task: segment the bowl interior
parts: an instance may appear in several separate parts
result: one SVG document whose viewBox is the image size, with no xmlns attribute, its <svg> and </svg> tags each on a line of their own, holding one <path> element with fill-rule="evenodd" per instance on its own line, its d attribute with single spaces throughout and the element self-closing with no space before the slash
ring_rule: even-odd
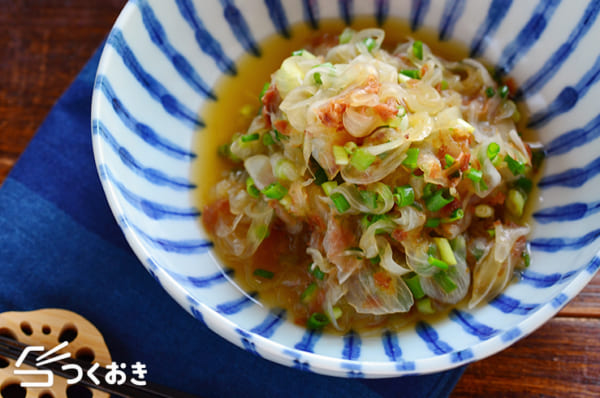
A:
<svg viewBox="0 0 600 398">
<path fill-rule="evenodd" d="M 110 35 L 99 66 L 93 98 L 92 113 L 93 146 L 98 170 L 112 211 L 141 262 L 178 303 L 220 335 L 254 354 L 283 364 L 330 375 L 383 377 L 443 370 L 493 354 L 542 325 L 583 288 L 600 266 L 596 239 L 600 232 L 596 188 L 600 141 L 595 140 L 600 122 L 593 99 L 600 98 L 600 57 L 591 51 L 600 32 L 595 7 L 573 2 L 450 1 L 442 2 L 411 1 L 335 2 L 189 1 L 173 2 L 138 0 L 128 2 Z M 473 56 L 481 57 L 512 77 L 523 91 L 518 100 L 530 111 L 529 123 L 549 151 L 531 224 L 532 265 L 493 302 L 473 310 L 457 309 L 435 322 L 422 322 L 396 333 L 325 335 L 300 328 L 287 319 L 285 311 L 265 308 L 256 296 L 243 291 L 232 281 L 233 274 L 214 257 L 208 236 L 202 229 L 197 199 L 203 183 L 194 172 L 202 161 L 203 105 L 220 99 L 214 89 L 219 79 L 236 69 L 236 60 L 245 54 L 261 55 L 261 41 L 272 35 L 294 36 L 294 24 L 305 24 L 316 30 L 328 19 L 338 20 L 341 26 L 361 20 L 360 16 L 386 29 L 395 18 L 406 21 L 407 33 L 417 35 L 429 30 L 429 38 L 443 46 L 453 40 L 464 44 Z"/>
</svg>

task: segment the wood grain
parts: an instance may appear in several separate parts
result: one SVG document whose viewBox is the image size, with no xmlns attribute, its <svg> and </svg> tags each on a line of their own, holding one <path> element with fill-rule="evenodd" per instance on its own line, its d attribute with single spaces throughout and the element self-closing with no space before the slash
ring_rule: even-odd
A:
<svg viewBox="0 0 600 398">
<path fill-rule="evenodd" d="M 452 397 L 530 397 L 534 396 L 559 397 L 600 397 L 600 340 L 597 335 L 600 328 L 600 319 L 556 317 L 533 334 L 494 356 L 470 365 L 454 390 Z"/>
<path fill-rule="evenodd" d="M 105 37 L 126 0 L 0 0 L 0 185 L 52 106 Z M 452 397 L 561 396 L 600 396 L 600 284 L 600 273 L 583 291 L 552 320 L 532 334 L 499 354 L 470 365 L 454 391 Z"/>
<path fill-rule="evenodd" d="M 63 92 L 107 34 L 126 0 L 27 0 L 0 0 L 0 185 L 56 100 Z"/>
</svg>

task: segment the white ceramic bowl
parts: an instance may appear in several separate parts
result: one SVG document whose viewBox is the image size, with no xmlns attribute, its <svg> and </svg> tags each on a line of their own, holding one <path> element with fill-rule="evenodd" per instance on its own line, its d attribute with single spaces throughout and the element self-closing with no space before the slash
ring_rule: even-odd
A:
<svg viewBox="0 0 600 398">
<path fill-rule="evenodd" d="M 597 105 L 600 99 L 599 2 L 486 0 L 408 1 L 331 1 L 137 0 L 128 2 L 111 32 L 98 69 L 92 107 L 93 144 L 98 171 L 112 211 L 141 262 L 177 302 L 200 321 L 231 342 L 266 359 L 297 368 L 335 376 L 384 377 L 435 372 L 477 360 L 497 352 L 538 328 L 580 291 L 599 268 L 600 196 L 598 188 L 600 167 L 600 116 Z M 532 262 L 521 278 L 491 303 L 474 310 L 453 310 L 448 317 L 431 324 L 423 322 L 400 332 L 368 336 L 353 333 L 338 337 L 305 330 L 286 319 L 285 311 L 272 312 L 237 288 L 214 256 L 193 198 L 202 181 L 193 180 L 192 171 L 199 160 L 194 151 L 197 136 L 202 133 L 199 111 L 208 100 L 218 79 L 242 54 L 260 49 L 261 40 L 273 34 L 288 34 L 290 24 L 305 23 L 316 28 L 322 19 L 335 18 L 350 22 L 358 15 L 373 15 L 373 24 L 393 18 L 406 19 L 413 30 L 433 29 L 441 41 L 452 39 L 466 44 L 473 55 L 481 57 L 513 77 L 523 91 L 521 98 L 533 113 L 529 122 L 536 127 L 549 155 L 540 185 L 542 194 L 532 224 Z"/>
</svg>

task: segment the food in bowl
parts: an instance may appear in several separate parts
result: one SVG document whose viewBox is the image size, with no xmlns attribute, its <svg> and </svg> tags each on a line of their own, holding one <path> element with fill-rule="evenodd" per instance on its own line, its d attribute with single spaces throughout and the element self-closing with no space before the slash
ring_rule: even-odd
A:
<svg viewBox="0 0 600 398">
<path fill-rule="evenodd" d="M 339 36 L 325 36 L 292 53 L 272 75 L 259 96 L 262 106 L 245 131 L 229 132 L 232 139 L 218 150 L 231 165 L 212 191 L 210 202 L 203 210 L 203 222 L 213 239 L 217 253 L 234 271 L 241 285 L 256 291 L 267 304 L 288 309 L 296 323 L 309 328 L 343 332 L 377 327 L 398 328 L 417 316 L 434 314 L 462 302 L 471 308 L 498 295 L 513 278 L 514 271 L 528 266 L 526 206 L 540 158 L 520 136 L 516 124 L 520 114 L 511 98 L 509 87 L 494 80 L 484 65 L 473 59 L 451 62 L 435 55 L 424 42 L 410 39 L 386 51 L 383 29 L 345 30 Z"/>
</svg>

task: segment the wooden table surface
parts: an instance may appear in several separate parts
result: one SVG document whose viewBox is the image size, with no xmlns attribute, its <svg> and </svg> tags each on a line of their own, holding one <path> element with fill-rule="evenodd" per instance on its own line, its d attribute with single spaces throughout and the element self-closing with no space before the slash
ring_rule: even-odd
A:
<svg viewBox="0 0 600 398">
<path fill-rule="evenodd" d="M 104 38 L 125 2 L 120 0 L 0 0 L 0 180 L 1 184 L 56 100 L 67 87 Z M 553 319 L 532 334 L 500 353 L 469 366 L 451 397 L 500 396 L 600 396 L 600 273 L 588 286 Z"/>
</svg>

